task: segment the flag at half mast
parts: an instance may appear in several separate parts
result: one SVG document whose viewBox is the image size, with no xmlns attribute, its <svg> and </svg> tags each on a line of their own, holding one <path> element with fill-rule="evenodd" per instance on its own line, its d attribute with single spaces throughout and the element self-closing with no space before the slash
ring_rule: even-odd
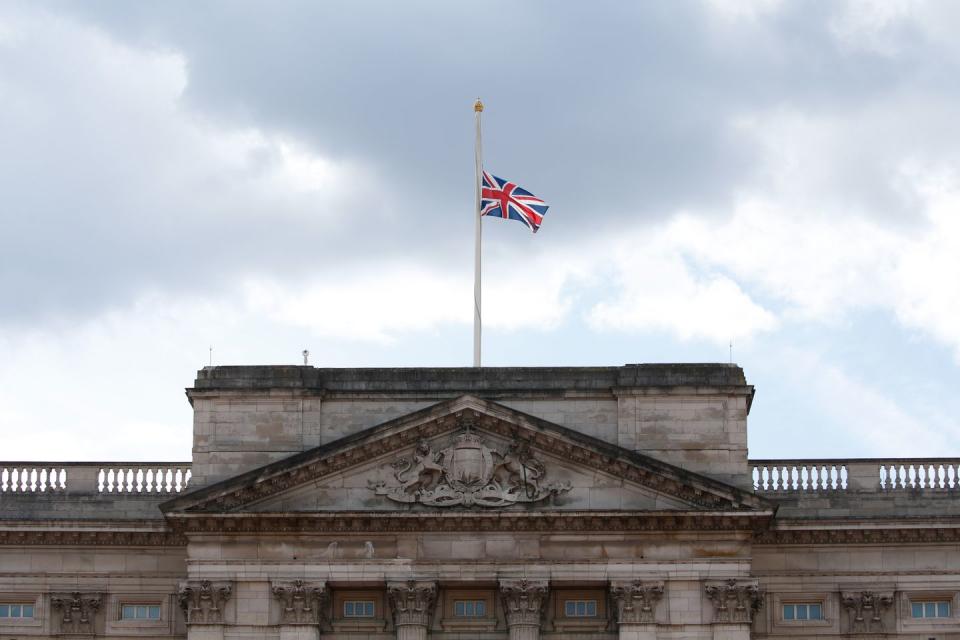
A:
<svg viewBox="0 0 960 640">
<path fill-rule="evenodd" d="M 494 176 L 484 170 L 482 175 L 481 210 L 480 216 L 490 216 L 521 221 L 536 234 L 542 222 L 543 218 L 549 206 L 541 199 L 510 181 Z"/>
</svg>

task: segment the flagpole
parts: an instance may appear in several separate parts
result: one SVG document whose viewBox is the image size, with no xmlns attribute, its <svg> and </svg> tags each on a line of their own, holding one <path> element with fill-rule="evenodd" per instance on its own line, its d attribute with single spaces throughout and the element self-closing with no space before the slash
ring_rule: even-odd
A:
<svg viewBox="0 0 960 640">
<path fill-rule="evenodd" d="M 484 107 L 479 97 L 474 105 L 475 115 L 475 167 L 476 171 L 475 180 L 476 195 L 475 202 L 475 271 L 474 294 L 474 318 L 473 367 L 481 367 L 481 214 L 482 162 L 481 129 L 481 114 Z"/>
</svg>

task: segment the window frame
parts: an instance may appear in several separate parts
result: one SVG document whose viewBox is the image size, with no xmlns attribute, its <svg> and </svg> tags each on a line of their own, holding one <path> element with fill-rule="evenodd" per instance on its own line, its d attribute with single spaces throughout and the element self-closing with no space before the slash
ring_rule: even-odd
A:
<svg viewBox="0 0 960 640">
<path fill-rule="evenodd" d="M 387 626 L 385 603 L 385 591 L 380 589 L 373 589 L 354 588 L 345 590 L 337 589 L 332 590 L 331 618 L 330 623 L 335 632 L 382 632 Z M 350 602 L 367 602 L 372 600 L 374 608 L 374 613 L 373 617 L 363 616 L 345 617 L 345 603 Z"/>
<path fill-rule="evenodd" d="M 606 588 L 585 588 L 557 588 L 551 590 L 553 621 L 554 626 L 558 631 L 583 632 L 602 632 L 609 624 L 608 592 Z M 595 615 L 591 616 L 566 615 L 566 605 L 567 601 L 580 602 L 586 602 L 595 601 Z"/>
<path fill-rule="evenodd" d="M 826 619 L 824 614 L 825 610 L 824 603 L 819 600 L 784 600 L 780 602 L 780 617 L 784 624 L 804 624 L 810 622 L 818 622 Z M 820 617 L 814 618 L 809 616 L 810 607 L 818 607 L 820 611 Z M 797 615 L 798 607 L 806 607 L 807 615 L 802 618 Z M 786 607 L 794 607 L 794 617 L 790 618 L 786 616 Z"/>
<path fill-rule="evenodd" d="M 960 608 L 960 592 L 954 591 L 905 591 L 901 592 L 901 617 L 904 627 L 914 629 L 921 628 L 932 629 L 938 627 L 956 625 L 960 619 L 958 612 Z M 914 618 L 912 614 L 912 605 L 921 603 L 947 603 L 949 607 L 949 615 L 945 617 L 926 617 Z"/>
<path fill-rule="evenodd" d="M 45 606 L 45 600 L 40 593 L 0 592 L 0 604 L 25 606 L 31 606 L 33 610 L 33 617 L 10 617 L 0 618 L 0 633 L 7 634 L 28 632 L 35 633 L 34 628 L 38 628 L 43 626 L 46 613 Z"/>
<path fill-rule="evenodd" d="M 441 588 L 442 615 L 441 624 L 444 631 L 453 632 L 466 632 L 473 631 L 490 632 L 494 631 L 497 623 L 496 612 L 497 600 L 495 596 L 497 592 L 492 588 L 455 588 Z M 464 601 L 483 602 L 485 611 L 484 616 L 456 616 L 455 606 L 457 601 Z"/>
</svg>

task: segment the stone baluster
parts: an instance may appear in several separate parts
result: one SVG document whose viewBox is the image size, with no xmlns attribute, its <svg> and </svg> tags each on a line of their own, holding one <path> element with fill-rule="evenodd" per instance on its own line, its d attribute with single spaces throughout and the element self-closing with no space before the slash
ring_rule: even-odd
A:
<svg viewBox="0 0 960 640">
<path fill-rule="evenodd" d="M 663 594 L 664 586 L 662 581 L 646 581 L 635 580 L 631 582 L 623 582 L 615 581 L 611 583 L 610 594 L 615 606 L 615 613 L 620 640 L 656 640 L 656 607 Z"/>
<path fill-rule="evenodd" d="M 187 640 L 222 640 L 225 620 L 224 610 L 227 602 L 232 596 L 232 585 L 228 583 L 214 583 L 209 580 L 180 582 L 178 593 L 178 602 L 184 613 L 187 629 Z"/>
<path fill-rule="evenodd" d="M 547 597 L 549 589 L 548 580 L 511 579 L 500 581 L 500 592 L 509 632 L 509 640 L 539 640 L 542 615 L 547 603 Z"/>
<path fill-rule="evenodd" d="M 749 640 L 751 626 L 754 614 L 763 606 L 763 595 L 756 580 L 744 580 L 730 579 L 722 582 L 708 582 L 705 586 L 705 592 L 714 609 L 713 622 L 713 640 Z"/>
<path fill-rule="evenodd" d="M 393 613 L 397 636 L 397 640 L 426 640 L 428 629 L 436 601 L 437 591 L 436 582 L 430 581 L 409 580 L 404 582 L 388 582 L 387 587 L 388 596 Z"/>
<path fill-rule="evenodd" d="M 324 581 L 307 583 L 302 580 L 274 582 L 271 589 L 273 596 L 280 602 L 280 640 L 319 640 L 319 627 L 328 597 Z"/>
</svg>

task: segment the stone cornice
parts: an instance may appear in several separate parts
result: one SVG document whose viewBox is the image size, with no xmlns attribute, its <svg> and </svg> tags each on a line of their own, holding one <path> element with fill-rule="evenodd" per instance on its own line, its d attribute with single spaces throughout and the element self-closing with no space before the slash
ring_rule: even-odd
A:
<svg viewBox="0 0 960 640">
<path fill-rule="evenodd" d="M 330 533 L 407 532 L 433 531 L 438 532 L 591 532 L 730 531 L 751 532 L 764 525 L 772 514 L 768 512 L 621 512 L 493 512 L 428 513 L 390 512 L 272 513 L 221 514 L 170 514 L 170 521 L 175 530 L 189 536 L 193 534 L 316 532 Z"/>
<path fill-rule="evenodd" d="M 458 430 L 465 421 L 477 429 L 508 439 L 522 439 L 537 451 L 549 454 L 575 465 L 616 476 L 703 509 L 731 510 L 776 508 L 770 502 L 757 495 L 543 420 L 485 400 L 466 396 L 439 404 L 317 448 L 171 500 L 160 507 L 166 513 L 187 511 L 228 512 L 256 503 L 303 484 L 379 459 L 424 440 Z"/>
<path fill-rule="evenodd" d="M 31 546 L 97 546 L 120 547 L 185 547 L 188 540 L 180 533 L 172 530 L 158 531 L 135 531 L 118 529 L 82 530 L 65 530 L 61 528 L 53 529 L 28 529 L 0 530 L 0 545 Z"/>
<path fill-rule="evenodd" d="M 873 544 L 943 543 L 960 543 L 960 527 L 931 525 L 920 527 L 898 528 L 879 528 L 864 524 L 864 528 L 824 529 L 773 529 L 757 532 L 754 537 L 754 545 L 802 545 Z"/>
</svg>

